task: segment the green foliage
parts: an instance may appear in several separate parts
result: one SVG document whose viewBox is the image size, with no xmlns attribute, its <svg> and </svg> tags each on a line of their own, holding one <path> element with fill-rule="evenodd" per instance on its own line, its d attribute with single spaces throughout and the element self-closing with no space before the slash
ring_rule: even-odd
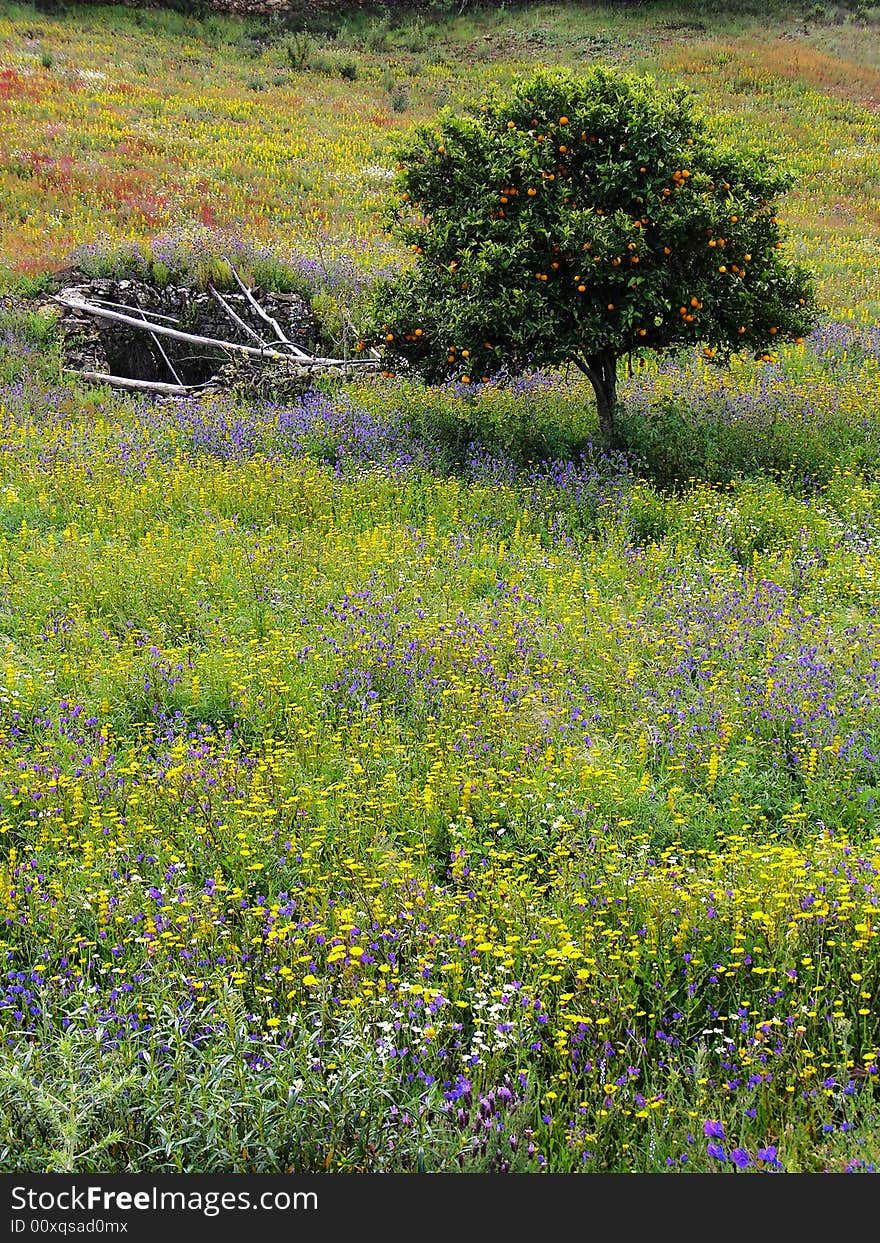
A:
<svg viewBox="0 0 880 1243">
<path fill-rule="evenodd" d="M 31 371 L 48 379 L 57 377 L 61 363 L 60 356 L 56 313 L 43 311 L 24 312 L 20 309 L 0 310 L 0 383 L 14 383 L 20 381 Z"/>
<path fill-rule="evenodd" d="M 399 113 L 405 112 L 409 106 L 409 95 L 405 86 L 401 85 L 396 85 L 391 91 L 389 95 L 391 105 L 394 112 Z"/>
<path fill-rule="evenodd" d="M 26 298 L 34 298 L 45 292 L 50 291 L 53 287 L 53 276 L 49 272 L 30 274 L 13 271 L 8 268 L 0 267 L 0 286 L 4 291 Z"/>
<path fill-rule="evenodd" d="M 322 52 L 317 52 L 309 59 L 308 66 L 313 72 L 323 74 L 330 77 L 338 76 L 347 81 L 355 81 L 358 76 L 358 66 L 356 61 L 352 58 L 326 54 Z"/>
<path fill-rule="evenodd" d="M 338 1049 L 329 1082 L 319 1056 L 319 1032 L 297 1023 L 283 1050 L 266 1044 L 258 1074 L 247 1066 L 255 1037 L 239 995 L 228 989 L 197 1017 L 212 1033 L 211 1057 L 178 999 L 168 994 L 159 1000 L 153 1041 L 134 1039 L 112 1047 L 103 1028 L 85 1027 L 90 1016 L 78 996 L 72 1024 L 65 1033 L 51 1032 L 43 1044 L 19 1042 L 0 1058 L 0 1167 L 38 1172 L 75 1173 L 142 1168 L 165 1172 L 234 1170 L 245 1174 L 283 1168 L 364 1171 L 382 1167 L 376 1141 L 387 1124 L 388 1091 L 375 1060 L 349 1029 L 333 1030 Z M 417 1164 L 419 1137 L 401 1133 L 390 1147 L 403 1168 Z M 432 1156 L 451 1165 L 454 1137 L 438 1128 Z M 399 1098 L 406 1109 L 419 1112 L 419 1089 Z"/>
<path fill-rule="evenodd" d="M 282 293 L 297 293 L 308 301 L 315 291 L 316 282 L 302 260 L 294 256 L 287 259 L 269 250 L 256 247 L 234 235 L 215 231 L 194 229 L 181 231 L 156 238 L 150 243 L 135 243 L 102 241 L 76 252 L 73 257 L 77 267 L 89 278 L 130 278 L 147 281 L 163 287 L 174 283 L 205 289 L 210 283 L 219 289 L 235 288 L 235 283 L 230 260 L 239 272 L 261 288 Z"/>
<path fill-rule="evenodd" d="M 304 70 L 308 68 L 310 57 L 313 51 L 313 40 L 307 31 L 294 31 L 287 40 L 284 46 L 285 55 L 290 68 L 298 70 Z"/>
<path fill-rule="evenodd" d="M 124 1137 L 122 1128 L 108 1128 L 108 1120 L 116 1113 L 136 1081 L 134 1074 L 95 1070 L 95 1058 L 102 1037 L 70 1027 L 49 1050 L 39 1051 L 32 1045 L 22 1048 L 20 1062 L 0 1061 L 0 1102 L 5 1116 L 16 1121 L 16 1135 L 27 1138 L 32 1150 L 40 1153 L 40 1172 L 59 1173 L 100 1170 L 107 1162 L 107 1153 Z"/>
<path fill-rule="evenodd" d="M 389 35 L 389 19 L 386 15 L 372 19 L 363 37 L 362 43 L 365 50 L 375 52 L 383 52 L 387 50 Z"/>
<path fill-rule="evenodd" d="M 462 117 L 444 108 L 435 126 L 419 126 L 401 145 L 392 223 L 417 259 L 411 269 L 378 289 L 369 339 L 382 348 L 388 369 L 404 362 L 432 383 L 458 378 L 467 383 L 493 374 L 573 361 L 589 374 L 601 357 L 611 361 L 639 350 L 667 351 L 703 344 L 707 356 L 723 361 L 744 348 L 761 357 L 781 341 L 801 337 L 813 318 L 813 297 L 809 274 L 786 259 L 773 201 L 791 184 L 791 177 L 759 151 L 716 144 L 682 88 L 662 94 L 651 81 L 598 67 L 583 76 L 541 70 L 506 93 L 497 90 Z"/>
</svg>

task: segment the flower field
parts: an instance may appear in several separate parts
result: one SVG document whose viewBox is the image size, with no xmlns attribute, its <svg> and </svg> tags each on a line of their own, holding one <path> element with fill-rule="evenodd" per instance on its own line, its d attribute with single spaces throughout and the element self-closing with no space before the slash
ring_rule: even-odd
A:
<svg viewBox="0 0 880 1243">
<path fill-rule="evenodd" d="M 636 360 L 621 386 L 631 455 L 612 459 L 597 450 L 595 409 L 574 377 L 537 372 L 510 384 L 425 389 L 399 378 L 319 385 L 295 403 L 216 396 L 159 402 L 80 387 L 63 373 L 50 317 L 0 310 L 0 1105 L 0 1169 L 42 1171 L 874 1171 L 880 1070 L 880 618 L 880 373 L 877 65 L 861 28 L 727 17 L 697 32 L 668 11 L 534 9 L 383 29 L 363 22 L 314 41 L 305 67 L 290 36 L 222 20 L 98 7 L 51 19 L 22 4 L 0 15 L 0 197 L 6 289 L 27 292 L 54 266 L 128 240 L 147 248 L 175 226 L 232 231 L 286 257 L 317 253 L 322 273 L 355 257 L 362 276 L 400 261 L 382 227 L 392 133 L 514 74 L 537 55 L 564 64 L 588 54 L 693 86 L 721 134 L 757 136 L 784 150 L 803 178 L 785 204 L 792 245 L 817 268 L 824 318 L 801 346 L 722 372 L 694 358 Z"/>
</svg>

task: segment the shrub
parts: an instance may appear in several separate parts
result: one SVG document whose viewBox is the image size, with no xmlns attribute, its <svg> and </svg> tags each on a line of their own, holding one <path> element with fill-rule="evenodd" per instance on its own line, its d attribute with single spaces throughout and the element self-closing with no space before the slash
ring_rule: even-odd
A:
<svg viewBox="0 0 880 1243">
<path fill-rule="evenodd" d="M 285 54 L 288 64 L 292 69 L 301 70 L 308 68 L 313 46 L 311 36 L 306 31 L 295 31 L 287 40 L 284 47 Z"/>
<path fill-rule="evenodd" d="M 395 113 L 401 113 L 406 111 L 409 106 L 409 96 L 405 86 L 397 85 L 390 93 L 390 101 L 392 109 Z"/>
</svg>

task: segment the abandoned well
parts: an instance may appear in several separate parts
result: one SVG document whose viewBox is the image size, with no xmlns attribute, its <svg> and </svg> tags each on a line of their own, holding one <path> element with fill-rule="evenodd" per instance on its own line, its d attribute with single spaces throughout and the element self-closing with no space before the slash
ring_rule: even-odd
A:
<svg viewBox="0 0 880 1243">
<path fill-rule="evenodd" d="M 230 349 L 208 341 L 228 342 L 259 350 L 259 342 L 267 340 L 267 319 L 274 321 L 287 341 L 307 355 L 315 354 L 319 341 L 318 327 L 310 307 L 299 295 L 250 290 L 250 298 L 243 292 L 170 285 L 160 286 L 138 279 L 97 279 L 66 287 L 58 299 L 62 308 L 59 326 L 66 363 L 70 369 L 145 382 L 170 383 L 187 387 L 202 386 L 218 375 L 230 360 Z M 161 331 L 163 327 L 199 341 L 182 340 Z M 267 341 L 279 349 L 279 337 Z M 86 305 L 94 309 L 90 312 L 79 308 Z"/>
</svg>

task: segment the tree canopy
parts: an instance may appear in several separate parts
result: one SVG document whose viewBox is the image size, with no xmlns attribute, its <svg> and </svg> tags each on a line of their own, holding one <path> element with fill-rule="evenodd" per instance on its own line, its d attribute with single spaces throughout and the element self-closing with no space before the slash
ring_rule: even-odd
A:
<svg viewBox="0 0 880 1243">
<path fill-rule="evenodd" d="M 787 257 L 774 201 L 793 183 L 790 175 L 765 152 L 718 143 L 683 88 L 662 92 L 651 79 L 598 67 L 582 75 L 545 69 L 489 96 L 460 116 L 445 108 L 434 123 L 414 129 L 400 146 L 391 223 L 415 256 L 410 268 L 377 288 L 367 342 L 379 346 L 387 370 L 404 364 L 430 382 L 479 383 L 499 373 L 574 363 L 588 376 L 596 395 L 601 431 L 607 444 L 615 442 L 616 372 L 621 357 L 640 350 L 670 351 L 691 345 L 720 363 L 742 349 L 767 358 L 781 341 L 801 338 L 815 315 L 810 273 Z"/>
</svg>

